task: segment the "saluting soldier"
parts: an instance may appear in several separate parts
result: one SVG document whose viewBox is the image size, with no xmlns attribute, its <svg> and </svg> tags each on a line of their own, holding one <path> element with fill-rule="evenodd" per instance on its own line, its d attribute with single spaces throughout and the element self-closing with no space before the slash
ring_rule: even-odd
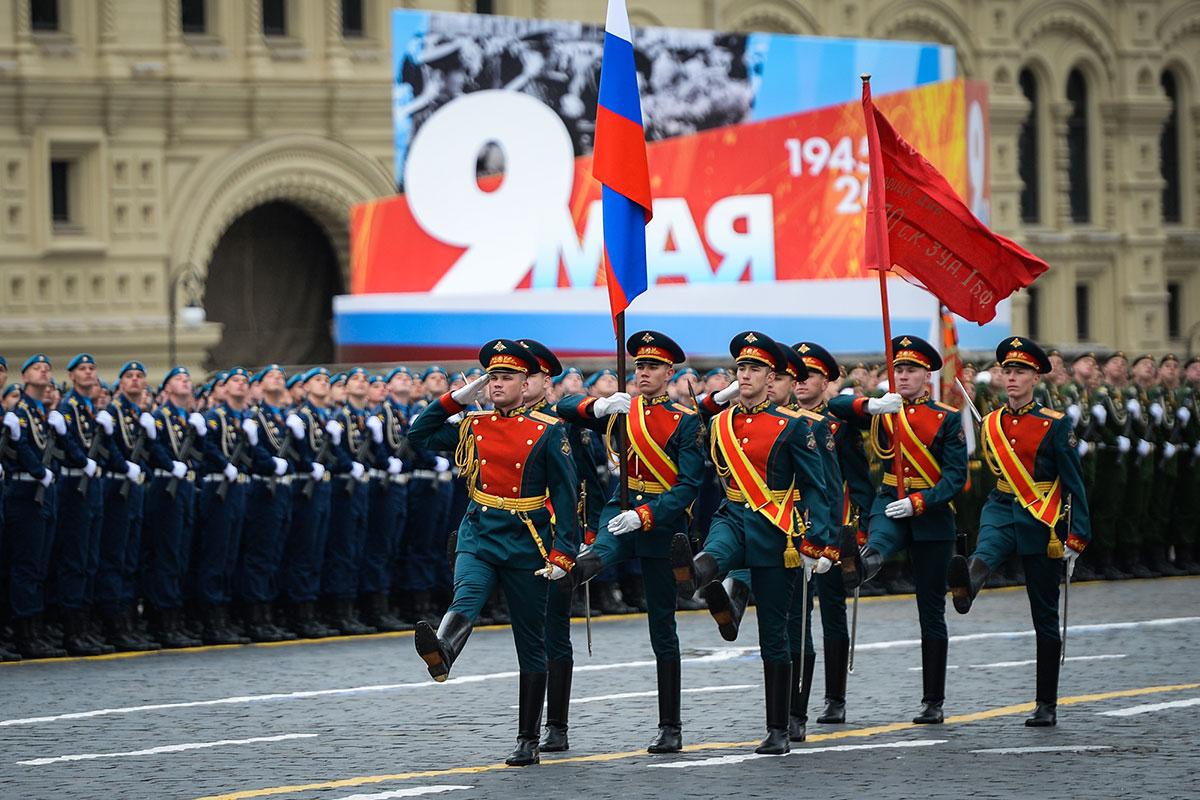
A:
<svg viewBox="0 0 1200 800">
<path fill-rule="evenodd" d="M 956 611 L 966 614 L 990 571 L 1016 553 L 1022 558 L 1036 637 L 1036 710 L 1024 724 L 1035 727 L 1055 725 L 1061 644 L 1058 613 L 1060 560 L 1065 560 L 1068 577 L 1090 538 L 1089 518 L 1075 433 L 1068 417 L 1034 400 L 1034 388 L 1040 374 L 1049 372 L 1051 363 L 1041 348 L 1028 338 L 1014 337 L 1000 343 L 995 354 L 1002 367 L 1008 404 L 987 416 L 983 423 L 982 445 L 988 465 L 1000 480 L 982 509 L 979 542 L 970 559 L 957 555 L 952 559 L 947 578 Z M 1065 513 L 1067 526 L 1065 547 L 1055 528 Z"/>
<path fill-rule="evenodd" d="M 889 557 L 907 548 L 912 564 L 921 632 L 923 692 L 923 711 L 912 721 L 917 724 L 942 723 L 948 636 L 945 620 L 946 570 L 954 550 L 956 531 L 951 503 L 965 485 L 967 471 L 967 454 L 960 413 L 952 406 L 931 400 L 927 384 L 929 372 L 940 369 L 943 361 L 935 348 L 919 337 L 903 335 L 893 338 L 893 367 L 896 383 L 893 391 L 877 399 L 838 396 L 829 402 L 831 411 L 854 427 L 871 429 L 870 443 L 883 461 L 883 483 L 870 511 L 868 541 L 859 551 L 852 538 L 844 533 L 841 548 L 844 583 L 848 590 L 871 579 Z M 894 459 L 899 458 L 905 497 L 899 498 Z"/>
<path fill-rule="evenodd" d="M 626 351 L 634 360 L 637 397 L 620 392 L 604 397 L 568 396 L 560 400 L 557 407 L 563 420 L 599 432 L 610 431 L 613 424 L 625 424 L 628 447 L 628 487 L 631 509 L 622 510 L 619 490 L 608 500 L 598 518 L 599 531 L 590 549 L 580 555 L 572 581 L 577 586 L 611 565 L 636 558 L 641 560 L 651 641 L 656 658 L 659 732 L 648 748 L 649 753 L 678 752 L 681 748 L 681 657 L 675 621 L 675 583 L 669 560 L 672 535 L 689 529 L 690 509 L 696 498 L 703 472 L 699 419 L 693 407 L 671 400 L 666 392 L 676 366 L 687 358 L 682 348 L 667 335 L 649 330 L 633 333 L 626 342 Z M 588 503 L 600 504 L 599 487 L 588 484 Z"/>
<path fill-rule="evenodd" d="M 478 614 L 499 581 L 508 599 L 520 667 L 517 747 L 505 762 L 516 767 L 540 761 L 538 740 L 547 676 L 544 634 L 547 587 L 544 579 L 562 580 L 573 566 L 579 537 L 576 514 L 577 480 L 564 425 L 558 418 L 525 408 L 523 398 L 526 376 L 540 368 L 531 352 L 516 342 L 499 338 L 484 345 L 478 357 L 487 374 L 429 404 L 412 426 L 410 436 L 416 445 L 435 450 L 453 450 L 471 489 L 471 502 L 458 530 L 454 598 L 436 633 L 426 621 L 416 623 L 415 646 L 435 681 L 444 681 L 463 649 Z M 495 410 L 470 412 L 459 424 L 447 424 L 448 417 L 463 412 L 486 389 Z"/>
<path fill-rule="evenodd" d="M 760 648 L 764 672 L 767 736 L 755 751 L 764 754 L 788 753 L 791 694 L 791 650 L 800 644 L 790 642 L 788 620 L 796 580 L 805 580 L 814 568 L 824 573 L 837 558 L 832 518 L 817 439 L 801 414 L 773 404 L 767 391 L 776 374 L 787 371 L 787 358 L 781 346 L 765 334 L 749 331 L 734 337 L 729 346 L 737 366 L 738 401 L 714 417 L 709 436 L 718 473 L 730 479 L 727 498 L 715 514 L 704 549 L 693 557 L 687 535 L 679 532 L 672 540 L 670 560 L 681 595 L 704 589 L 730 570 L 749 568 L 756 596 Z"/>
</svg>

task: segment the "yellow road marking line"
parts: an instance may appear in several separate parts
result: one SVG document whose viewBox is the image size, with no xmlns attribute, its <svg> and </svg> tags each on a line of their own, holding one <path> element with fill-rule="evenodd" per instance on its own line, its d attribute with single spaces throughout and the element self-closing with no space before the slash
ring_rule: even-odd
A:
<svg viewBox="0 0 1200 800">
<path fill-rule="evenodd" d="M 270 787 L 202 797 L 194 800 L 238 800 L 326 789 L 342 788 L 396 781 L 466 774 L 475 774 L 509 768 L 505 763 L 358 777 L 306 784 Z M 1123 697 L 1128 697 L 1200 688 L 1200 683 L 1154 686 L 1061 698 L 1058 705 L 1069 705 Z M 808 736 L 807 742 L 814 742 L 850 738 L 859 738 L 920 727 L 928 731 L 930 726 L 918 726 L 910 722 L 903 722 Z M 1035 707 L 1035 703 L 1025 703 L 947 717 L 944 724 L 964 723 L 1027 713 Z M 577 763 L 590 763 L 620 760 L 648 755 L 644 749 L 640 750 L 543 760 L 542 765 Z M 718 749 L 742 748 L 758 745 L 758 741 L 738 742 L 710 742 L 683 746 L 684 753 Z"/>
</svg>

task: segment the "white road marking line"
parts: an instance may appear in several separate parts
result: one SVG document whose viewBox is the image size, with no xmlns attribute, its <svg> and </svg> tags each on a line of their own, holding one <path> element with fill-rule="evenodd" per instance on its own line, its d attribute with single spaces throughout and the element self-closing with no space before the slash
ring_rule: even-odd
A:
<svg viewBox="0 0 1200 800">
<path fill-rule="evenodd" d="M 1037 659 L 1028 659 L 1026 660 L 996 662 L 985 664 L 975 664 L 967 665 L 971 668 L 1000 668 L 1035 665 Z M 1065 659 L 1069 662 L 1076 661 L 1108 660 L 1125 658 L 1128 654 L 1102 654 L 1086 656 L 1070 656 Z M 920 671 L 922 667 L 909 667 L 907 671 Z M 946 669 L 959 669 L 959 665 L 948 665 Z"/>
<path fill-rule="evenodd" d="M 142 712 L 210 706 L 246 704 L 258 702 L 341 696 L 402 690 L 432 688 L 440 685 L 430 680 L 417 682 L 229 697 L 213 699 L 110 708 L 35 717 L 0 720 L 0 728 L 5 727 Z M 1156 627 L 1196 622 L 1200 622 L 1200 616 L 1069 626 L 1068 633 L 1084 633 L 1143 627 Z M 757 654 L 758 647 L 722 648 L 704 656 L 682 659 L 684 664 L 710 663 L 735 660 Z M 1033 637 L 1034 630 L 1007 632 L 993 632 L 950 636 L 950 642 Z M 654 659 L 607 664 L 575 666 L 576 673 L 656 666 Z M 517 677 L 517 670 L 476 675 L 454 676 L 445 686 Z M 857 651 L 888 649 L 894 647 L 920 645 L 919 638 L 856 644 Z"/>
<path fill-rule="evenodd" d="M 447 786 L 416 787 L 369 794 L 358 794 L 336 799 L 337 800 L 386 800 L 393 798 L 411 797 L 432 794 L 443 793 L 458 790 L 467 790 L 475 788 L 471 786 L 445 785 Z"/>
<path fill-rule="evenodd" d="M 1006 748 L 980 749 L 969 751 L 974 754 L 1023 754 L 1046 753 L 1077 752 L 1113 749 L 1111 746 L 1101 745 L 1079 745 L 1075 746 L 1066 745 L 1062 746 L 1038 746 Z"/>
<path fill-rule="evenodd" d="M 576 698 L 571 698 L 571 706 L 587 703 L 610 700 L 615 700 L 645 697 L 657 697 L 657 690 L 639 692 L 633 692 Z M 702 693 L 736 691 L 755 688 L 755 685 L 747 684 L 729 685 L 688 688 L 680 689 L 681 693 Z M 520 705 L 511 705 L 509 709 L 518 709 Z"/>
<path fill-rule="evenodd" d="M 21 765 L 37 766 L 61 762 L 148 755 L 179 752 L 225 746 L 284 741 L 293 739 L 314 738 L 319 734 L 285 734 L 276 736 L 197 743 L 188 743 L 164 746 L 134 751 L 103 753 L 75 754 L 40 758 L 15 762 Z"/>
<path fill-rule="evenodd" d="M 1123 709 L 1101 712 L 1097 712 L 1103 715 L 1120 717 L 1129 716 L 1163 710 L 1200 705 L 1200 697 L 1152 704 L 1144 704 Z"/>
<path fill-rule="evenodd" d="M 810 748 L 795 747 L 786 755 L 809 754 L 829 752 L 842 752 L 874 749 L 923 747 L 944 743 L 949 740 L 917 740 L 891 743 L 880 743 L 853 745 L 839 745 Z M 701 766 L 715 766 L 739 763 L 750 760 L 782 757 L 749 753 L 694 760 L 647 764 L 647 768 L 672 768 L 677 769 Z"/>
</svg>

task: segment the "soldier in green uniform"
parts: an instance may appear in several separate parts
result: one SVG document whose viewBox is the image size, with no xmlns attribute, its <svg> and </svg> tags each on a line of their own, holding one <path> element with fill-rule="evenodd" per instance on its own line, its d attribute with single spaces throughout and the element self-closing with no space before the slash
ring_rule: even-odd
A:
<svg viewBox="0 0 1200 800">
<path fill-rule="evenodd" d="M 1180 410 L 1176 413 L 1183 426 L 1178 457 L 1179 472 L 1171 515 L 1170 527 L 1176 567 L 1192 575 L 1200 574 L 1200 565 L 1196 548 L 1200 531 L 1200 469 L 1196 463 L 1200 453 L 1200 409 L 1197 401 L 1200 391 L 1200 356 L 1193 356 L 1186 361 L 1181 389 Z"/>
<path fill-rule="evenodd" d="M 1171 522 L 1171 507 L 1179 477 L 1181 458 L 1179 448 L 1190 414 L 1189 410 L 1180 415 L 1184 398 L 1179 379 L 1179 362 L 1174 354 L 1168 354 L 1159 361 L 1156 373 L 1157 382 L 1149 392 L 1151 418 L 1156 420 L 1157 456 L 1154 460 L 1153 478 L 1150 484 L 1146 516 L 1145 547 L 1142 560 L 1152 573 L 1173 577 L 1186 574 L 1171 562 L 1169 548 L 1172 539 Z"/>
<path fill-rule="evenodd" d="M 578 484 L 565 427 L 559 418 L 525 408 L 523 394 L 527 375 L 540 369 L 534 354 L 516 342 L 500 338 L 486 343 L 478 354 L 487 374 L 430 402 L 409 431 L 414 445 L 433 450 L 452 450 L 470 488 L 470 501 L 458 530 L 453 601 L 436 632 L 425 621 L 418 621 L 413 639 L 434 680 L 443 681 L 465 645 L 475 620 L 498 582 L 508 600 L 520 668 L 518 745 L 505 762 L 515 767 L 540 762 L 539 736 L 547 676 L 544 634 L 547 587 L 544 579 L 561 580 L 573 566 L 579 537 L 577 516 Z M 469 412 L 459 423 L 446 423 L 451 416 L 462 412 L 486 390 L 494 410 Z"/>
<path fill-rule="evenodd" d="M 1038 375 L 1050 372 L 1050 360 L 1036 343 L 1020 336 L 1002 341 L 996 350 L 1007 390 L 1007 405 L 984 419 L 983 452 L 998 481 L 982 512 L 978 545 L 970 559 L 954 556 L 947 577 L 956 611 L 966 614 L 989 572 L 1014 554 L 1021 556 L 1036 636 L 1037 676 L 1036 711 L 1024 724 L 1032 727 L 1055 726 L 1061 643 L 1058 613 L 1060 559 L 1065 560 L 1068 575 L 1090 538 L 1088 509 L 1073 426 L 1064 413 L 1049 409 L 1033 398 Z M 1070 508 L 1065 548 L 1054 528 L 1064 513 L 1064 499 Z"/>
<path fill-rule="evenodd" d="M 1096 479 L 1094 489 L 1094 505 L 1093 554 L 1089 553 L 1093 568 L 1099 576 L 1110 580 L 1130 577 L 1129 573 L 1121 569 L 1114 561 L 1119 524 L 1123 535 L 1128 533 L 1125 519 L 1129 466 L 1135 456 L 1131 455 L 1134 419 L 1127 406 L 1129 400 L 1127 362 L 1123 352 L 1117 351 L 1104 358 L 1102 381 L 1093 393 L 1092 413 L 1099 427 L 1099 444 L 1096 457 Z"/>
<path fill-rule="evenodd" d="M 1158 401 L 1157 369 L 1154 357 L 1148 353 L 1135 358 L 1130 367 L 1133 377 L 1127 409 L 1134 417 L 1133 431 L 1136 437 L 1129 469 L 1126 509 L 1127 530 L 1122 537 L 1122 551 L 1127 554 L 1128 569 L 1133 576 L 1139 578 L 1158 577 L 1145 564 L 1145 549 L 1150 537 L 1150 507 L 1160 445 L 1161 424 L 1164 416 L 1162 404 Z"/>
</svg>

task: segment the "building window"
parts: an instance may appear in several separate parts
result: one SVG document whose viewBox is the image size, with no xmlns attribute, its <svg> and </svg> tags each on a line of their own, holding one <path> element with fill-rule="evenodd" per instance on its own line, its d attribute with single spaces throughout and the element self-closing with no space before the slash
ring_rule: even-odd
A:
<svg viewBox="0 0 1200 800">
<path fill-rule="evenodd" d="M 1091 299 L 1090 286 L 1086 283 L 1077 283 L 1075 289 L 1076 340 L 1080 342 L 1091 342 L 1090 314 L 1091 308 Z"/>
<path fill-rule="evenodd" d="M 286 0 L 262 0 L 262 23 L 264 36 L 283 36 L 287 35 Z"/>
<path fill-rule="evenodd" d="M 1165 123 L 1160 137 L 1161 173 L 1165 182 L 1162 198 L 1162 206 L 1163 222 L 1178 223 L 1182 221 L 1181 200 L 1179 144 L 1178 89 L 1176 79 L 1172 72 L 1167 71 L 1162 74 L 1161 84 L 1171 106 L 1170 112 Z"/>
<path fill-rule="evenodd" d="M 1039 126 L 1039 111 L 1036 80 L 1031 70 L 1023 69 L 1019 76 L 1019 82 L 1022 93 L 1030 104 L 1030 110 L 1020 129 L 1018 141 L 1018 171 L 1023 183 L 1020 199 L 1021 218 L 1024 223 L 1040 223 L 1040 190 L 1038 148 Z"/>
<path fill-rule="evenodd" d="M 181 29 L 184 34 L 203 34 L 207 32 L 206 17 L 206 0 L 181 0 Z"/>
<path fill-rule="evenodd" d="M 357 38 L 364 37 L 363 0 L 341 0 L 342 38 Z"/>
<path fill-rule="evenodd" d="M 1091 222 L 1088 150 L 1088 101 L 1086 79 L 1077 68 L 1070 73 L 1067 83 L 1067 99 L 1072 107 L 1067 122 L 1068 175 L 1070 212 L 1072 221 L 1078 223 Z"/>
<path fill-rule="evenodd" d="M 1032 339 L 1037 340 L 1041 339 L 1040 330 L 1040 289 L 1036 286 L 1030 286 L 1025 289 L 1027 297 L 1027 303 L 1026 307 L 1027 315 L 1027 336 Z"/>
<path fill-rule="evenodd" d="M 1167 307 L 1167 339 L 1172 340 L 1182 339 L 1181 301 L 1182 288 L 1179 282 L 1168 282 L 1167 287 L 1168 296 Z"/>
<path fill-rule="evenodd" d="M 50 164 L 50 178 L 51 218 L 53 223 L 56 227 L 67 226 L 77 221 L 73 218 L 72 209 L 72 177 L 76 170 L 73 162 L 66 160 L 52 160 Z"/>
<path fill-rule="evenodd" d="M 476 13 L 481 14 L 495 14 L 493 0 L 476 0 L 475 4 L 476 8 Z"/>
<path fill-rule="evenodd" d="M 60 27 L 58 0 L 29 0 L 31 16 L 31 26 L 34 31 L 58 31 Z"/>
</svg>

